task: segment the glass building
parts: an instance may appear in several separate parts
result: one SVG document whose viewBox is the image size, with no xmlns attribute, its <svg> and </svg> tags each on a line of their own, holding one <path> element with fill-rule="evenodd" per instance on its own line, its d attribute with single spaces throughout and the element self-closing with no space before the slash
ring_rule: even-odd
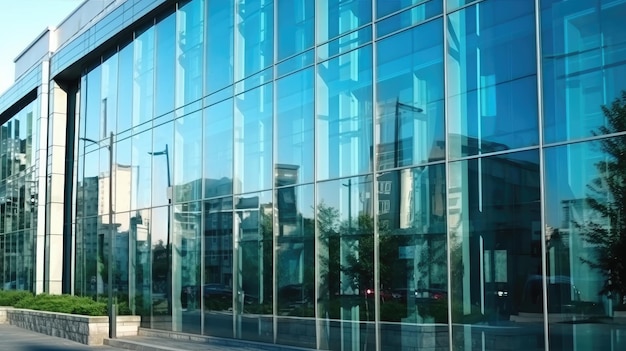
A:
<svg viewBox="0 0 626 351">
<path fill-rule="evenodd" d="M 626 25 L 626 0 L 111 0 L 85 2 L 55 29 L 48 29 L 16 59 L 16 83 L 0 97 L 0 288 L 81 295 L 105 300 L 112 288 L 121 313 L 140 314 L 145 328 L 327 350 L 626 350 Z"/>
</svg>

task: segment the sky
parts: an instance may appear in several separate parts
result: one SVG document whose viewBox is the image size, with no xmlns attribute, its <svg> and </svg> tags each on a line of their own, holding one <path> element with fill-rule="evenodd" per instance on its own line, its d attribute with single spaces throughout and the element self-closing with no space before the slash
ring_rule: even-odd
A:
<svg viewBox="0 0 626 351">
<path fill-rule="evenodd" d="M 49 26 L 55 27 L 73 11 L 84 0 L 21 0 L 17 1 L 5 0 L 0 0 L 0 40 L 0 95 L 6 91 L 12 84 L 14 80 L 14 65 L 13 60 L 40 34 Z"/>
</svg>

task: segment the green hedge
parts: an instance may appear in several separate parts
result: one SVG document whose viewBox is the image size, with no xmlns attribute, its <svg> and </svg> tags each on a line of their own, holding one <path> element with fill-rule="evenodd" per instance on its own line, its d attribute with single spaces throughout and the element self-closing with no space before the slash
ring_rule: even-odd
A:
<svg viewBox="0 0 626 351">
<path fill-rule="evenodd" d="M 95 301 L 88 297 L 83 297 L 68 295 L 55 295 L 41 294 L 36 296 L 29 292 L 21 291 L 0 291 L 0 306 L 12 306 L 16 308 L 20 308 L 45 311 L 65 313 L 92 316 L 103 316 L 107 315 L 107 307 L 105 303 Z"/>
<path fill-rule="evenodd" d="M 24 298 L 28 298 L 34 295 L 30 292 L 26 291 L 6 290 L 0 290 L 0 306 L 13 306 Z"/>
</svg>

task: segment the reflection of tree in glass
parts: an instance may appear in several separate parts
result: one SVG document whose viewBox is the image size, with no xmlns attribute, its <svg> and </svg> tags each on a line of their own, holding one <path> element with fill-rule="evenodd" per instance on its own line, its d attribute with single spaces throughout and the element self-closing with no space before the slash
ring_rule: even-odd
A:
<svg viewBox="0 0 626 351">
<path fill-rule="evenodd" d="M 155 292 L 163 293 L 167 292 L 166 280 L 167 276 L 168 269 L 167 250 L 169 250 L 169 243 L 166 248 L 163 240 L 159 240 L 153 245 L 152 252 L 153 257 L 152 268 L 152 279 L 154 287 L 153 288 Z"/>
<path fill-rule="evenodd" d="M 373 277 L 374 267 L 373 256 L 375 243 L 374 238 L 373 218 L 367 214 L 361 214 L 352 220 L 353 224 L 339 220 L 339 210 L 320 202 L 317 209 L 319 230 L 321 242 L 325 245 L 330 252 L 327 256 L 320 257 L 320 264 L 326 269 L 330 268 L 329 274 L 341 272 L 347 276 L 352 290 L 373 288 Z M 379 257 L 396 257 L 399 244 L 395 241 L 395 237 L 390 235 L 389 230 L 382 228 L 379 232 Z M 380 282 L 383 287 L 391 286 L 391 267 L 381 263 L 379 267 L 380 273 Z M 340 236 L 345 246 L 350 249 L 344 254 L 344 263 L 340 263 L 339 250 L 339 240 Z M 339 293 L 339 278 L 331 280 L 329 288 L 331 293 Z"/>
<path fill-rule="evenodd" d="M 588 185 L 587 205 L 598 215 L 597 219 L 589 219 L 583 223 L 574 223 L 582 232 L 583 240 L 596 248 L 596 256 L 591 259 L 581 258 L 582 262 L 599 271 L 604 275 L 605 279 L 603 286 L 598 294 L 626 296 L 626 221 L 626 137 L 600 139 L 599 143 L 604 159 L 594 164 L 600 175 Z M 602 111 L 606 119 L 606 125 L 593 132 L 594 136 L 613 134 L 626 130 L 626 90 L 619 98 L 615 99 L 611 105 L 602 107 Z"/>
<path fill-rule="evenodd" d="M 352 302 L 364 307 L 360 310 L 362 320 L 373 320 L 373 313 L 368 314 L 368 309 L 373 309 L 373 305 L 369 306 L 363 300 L 373 298 L 373 293 L 366 292 L 374 287 L 374 247 L 376 243 L 373 217 L 367 214 L 360 214 L 349 223 L 349 220 L 340 220 L 339 210 L 322 202 L 317 207 L 317 220 L 321 247 L 319 251 L 320 277 L 320 299 L 324 301 L 335 300 L 346 291 L 353 291 L 357 300 Z M 381 314 L 386 321 L 400 321 L 407 316 L 406 302 L 393 297 L 394 279 L 398 269 L 397 258 L 401 247 L 409 246 L 413 235 L 408 233 L 395 233 L 385 224 L 379 223 L 378 237 L 379 263 L 379 292 L 381 304 Z M 428 275 L 433 265 L 440 264 L 446 266 L 445 243 L 442 247 L 432 248 L 423 247 L 419 253 L 421 257 L 417 276 L 424 277 Z M 438 322 L 447 320 L 447 300 L 443 299 L 427 306 L 420 306 L 420 314 L 424 317 L 433 315 Z M 339 318 L 339 306 L 331 302 L 328 307 L 331 318 Z"/>
</svg>

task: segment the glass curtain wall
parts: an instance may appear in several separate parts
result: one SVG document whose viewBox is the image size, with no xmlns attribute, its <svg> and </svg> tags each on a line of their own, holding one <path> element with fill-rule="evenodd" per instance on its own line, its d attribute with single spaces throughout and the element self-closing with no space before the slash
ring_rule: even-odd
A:
<svg viewBox="0 0 626 351">
<path fill-rule="evenodd" d="M 36 177 L 38 170 L 36 153 L 39 135 L 37 124 L 38 108 L 36 99 L 21 109 L 0 126 L 0 290 L 19 290 L 34 291 L 35 275 L 35 245 L 37 206 L 38 193 L 37 195 L 38 182 Z"/>
<path fill-rule="evenodd" d="M 556 143 L 592 139 L 588 141 L 545 148 L 545 185 L 546 201 L 545 220 L 547 308 L 549 319 L 549 345 L 551 350 L 584 350 L 599 349 L 616 350 L 624 348 L 622 316 L 625 309 L 624 268 L 624 198 L 623 177 L 624 171 L 623 136 L 614 136 L 626 130 L 626 82 L 620 78 L 626 74 L 626 41 L 621 21 L 626 11 L 626 3 L 622 1 L 601 1 L 589 0 L 576 2 L 566 1 L 542 1 L 540 11 L 542 31 L 541 35 L 542 63 L 545 77 L 542 85 L 544 92 L 544 143 Z"/>
<path fill-rule="evenodd" d="M 77 152 L 75 293 L 101 299 L 112 286 L 122 313 L 141 314 L 143 327 L 325 350 L 506 350 L 623 349 L 624 274 L 621 262 L 623 254 L 622 153 L 626 113 L 625 30 L 618 23 L 626 13 L 625 1 L 407 0 L 350 1 L 188 0 L 169 5 L 86 70 L 81 79 L 79 146 Z M 33 213 L 28 205 L 30 170 L 12 160 L 34 158 L 15 154 L 33 144 L 32 105 L 2 126 L 0 198 L 0 265 L 5 289 L 33 279 L 28 257 L 14 254 L 31 246 Z M 114 134 L 113 168 L 109 168 L 108 136 Z M 108 216 L 109 194 L 113 197 L 114 218 Z M 114 281 L 108 282 L 108 267 L 114 268 Z M 115 262 L 106 262 L 112 248 Z M 107 193 L 112 179 L 115 193 Z"/>
</svg>

